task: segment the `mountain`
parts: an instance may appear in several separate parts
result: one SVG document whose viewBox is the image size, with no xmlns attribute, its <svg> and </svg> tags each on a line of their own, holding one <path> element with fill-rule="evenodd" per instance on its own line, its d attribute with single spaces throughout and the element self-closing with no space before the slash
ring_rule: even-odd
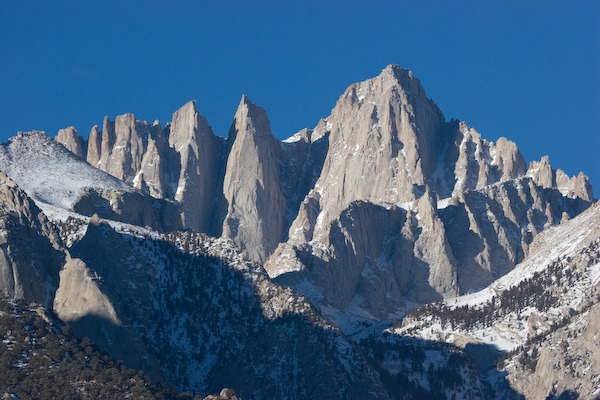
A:
<svg viewBox="0 0 600 400">
<path fill-rule="evenodd" d="M 301 297 L 270 282 L 258 266 L 244 259 L 230 242 L 190 233 L 173 233 L 153 239 L 141 237 L 133 231 L 123 235 L 101 220 L 92 218 L 84 237 L 70 248 L 70 255 L 81 260 L 75 265 L 67 264 L 61 272 L 61 283 L 55 297 L 54 310 L 61 319 L 69 322 L 77 336 L 89 336 L 93 341 L 130 365 L 145 371 L 157 381 L 171 382 L 181 389 L 190 388 L 200 392 L 214 392 L 225 386 L 233 386 L 237 393 L 255 396 L 259 394 L 272 398 L 297 389 L 303 398 L 317 398 L 313 373 L 338 383 L 328 390 L 361 392 L 365 388 L 375 388 L 376 379 L 352 346 Z M 273 356 L 286 361 L 280 365 L 270 365 Z M 329 348 L 334 342 L 347 352 Z M 353 382 L 344 377 L 345 373 L 358 378 Z M 295 338 L 295 345 L 291 347 L 290 338 Z M 338 396 L 332 391 L 328 397 Z"/>
<path fill-rule="evenodd" d="M 506 273 L 526 257 L 531 240 L 546 227 L 558 224 L 565 213 L 571 218 L 587 208 L 595 199 L 586 175 L 569 178 L 562 170 L 553 170 L 547 157 L 528 166 L 515 143 L 503 138 L 491 143 L 464 122 L 447 121 L 410 71 L 391 65 L 375 78 L 349 86 L 328 117 L 311 130 L 305 130 L 280 143 L 271 132 L 266 112 L 243 97 L 226 141 L 215 135 L 192 101 L 177 111 L 166 128 L 136 120 L 132 113 L 117 117 L 113 123 L 107 116 L 101 133 L 93 127 L 89 141 L 76 148 L 88 147 L 87 162 L 153 196 L 177 205 L 184 229 L 230 238 L 254 260 L 263 263 L 269 275 L 280 283 L 301 291 L 312 288 L 310 300 L 338 313 L 361 315 L 378 320 L 405 312 L 409 302 L 424 303 L 468 292 L 485 286 Z M 73 135 L 57 137 L 68 147 L 77 141 Z"/>
<path fill-rule="evenodd" d="M 403 320 L 402 326 L 392 331 L 399 336 L 414 336 L 430 340 L 435 338 L 464 347 L 478 346 L 479 355 L 484 354 L 481 345 L 488 348 L 488 354 L 500 351 L 506 352 L 501 359 L 500 366 L 510 384 L 529 399 L 544 399 L 565 394 L 576 394 L 582 398 L 593 398 L 600 393 L 600 345 L 596 337 L 600 304 L 600 204 L 596 203 L 576 218 L 542 232 L 532 243 L 532 252 L 526 260 L 482 291 L 432 304 L 411 311 Z"/>
<path fill-rule="evenodd" d="M 6 269 L 21 280 L 6 280 L 1 290 L 11 298 L 40 303 L 50 298 L 54 301 L 47 306 L 81 338 L 87 338 L 129 367 L 145 371 L 154 381 L 166 387 L 206 394 L 218 392 L 225 386 L 235 386 L 237 392 L 256 397 L 279 398 L 294 391 L 302 398 L 317 398 L 323 395 L 332 398 L 364 397 L 368 392 L 379 398 L 389 397 L 376 374 L 353 343 L 349 342 L 302 297 L 271 282 L 260 266 L 252 263 L 238 251 L 231 240 L 216 239 L 200 234 L 178 232 L 163 234 L 143 228 L 118 222 L 108 223 L 97 216 L 72 218 L 60 226 L 62 237 L 53 225 L 47 233 L 47 219 L 28 196 L 6 177 L 3 192 L 9 190 L 24 206 L 22 211 L 13 209 L 20 203 L 4 201 L 3 217 L 10 222 L 19 215 L 23 223 L 4 224 L 4 235 L 9 245 L 3 248 L 3 256 L 11 262 L 2 266 L 4 276 L 9 276 Z M 79 226 L 85 226 L 85 233 L 67 249 L 63 245 L 71 234 L 79 235 Z M 331 384 L 323 387 L 320 379 L 327 379 Z M 44 260 L 45 251 L 53 256 Z"/>
<path fill-rule="evenodd" d="M 17 137 L 11 138 L 8 143 L 0 145 L 0 170 L 4 172 L 13 180 L 43 209 L 50 214 L 58 210 L 70 210 L 83 215 L 91 216 L 96 213 L 102 217 L 149 227 L 160 231 L 178 229 L 182 227 L 178 211 L 172 203 L 146 196 L 126 183 L 93 167 L 42 132 L 19 133 Z"/>
<path fill-rule="evenodd" d="M 132 113 L 104 119 L 102 129 L 95 125 L 85 141 L 73 126 L 60 131 L 54 140 L 42 132 L 21 132 L 0 147 L 1 290 L 11 298 L 42 304 L 70 327 L 77 337 L 86 337 L 130 368 L 142 370 L 155 382 L 171 390 L 206 395 L 230 386 L 242 398 L 499 398 L 560 390 L 592 395 L 597 385 L 585 385 L 581 368 L 567 376 L 529 368 L 536 353 L 552 354 L 556 346 L 533 341 L 539 334 L 558 346 L 570 334 L 589 339 L 593 322 L 595 303 L 573 300 L 595 297 L 593 233 L 600 217 L 591 186 L 583 172 L 574 178 L 551 166 L 548 157 L 527 164 L 516 144 L 502 137 L 493 144 L 464 122 L 447 120 L 410 71 L 391 64 L 375 78 L 353 84 L 340 96 L 330 116 L 282 141 L 273 136 L 266 111 L 243 95 L 226 139 L 215 134 L 192 100 L 179 109 L 167 125 L 138 121 Z M 575 354 L 597 351 L 583 339 Z M 531 320 L 530 336 L 522 335 L 522 321 Z M 580 386 L 555 386 L 566 377 Z M 502 352 L 505 365 L 492 363 Z"/>
<path fill-rule="evenodd" d="M 515 144 L 501 137 L 494 145 L 463 122 L 446 122 L 441 112 L 427 96 L 419 81 L 409 71 L 390 65 L 378 77 L 350 86 L 338 101 L 330 116 L 318 125 L 312 135 L 328 137 L 328 149 L 319 177 L 302 202 L 298 213 L 290 228 L 288 241 L 281 244 L 265 265 L 271 277 L 298 290 L 310 286 L 315 294 L 311 300 L 342 312 L 382 319 L 405 309 L 406 301 L 423 303 L 454 296 L 485 286 L 506 273 L 527 256 L 529 245 L 538 232 L 561 221 L 564 212 L 573 217 L 588 207 L 594 199 L 591 187 L 584 175 L 563 181 L 565 173 L 551 168 L 547 159 L 527 165 Z"/>
<path fill-rule="evenodd" d="M 224 198 L 228 206 L 223 226 L 223 235 L 232 238 L 239 247 L 246 250 L 251 259 L 261 262 L 272 253 L 282 238 L 286 211 L 284 198 L 281 191 L 280 164 L 280 143 L 272 134 L 266 112 L 243 96 L 242 100 L 235 115 L 228 139 L 230 145 L 223 185 Z"/>
<path fill-rule="evenodd" d="M 224 387 L 233 387 L 241 397 L 286 398 L 409 398 L 418 393 L 470 393 L 479 398 L 489 389 L 467 358 L 450 357 L 445 347 L 429 342 L 396 343 L 393 339 L 385 345 L 395 349 L 395 359 L 388 361 L 394 365 L 403 364 L 415 356 L 424 365 L 399 382 L 386 370 L 378 370 L 381 341 L 370 341 L 360 344 L 348 339 L 301 295 L 272 282 L 260 265 L 249 260 L 246 252 L 240 252 L 231 239 L 209 237 L 203 234 L 184 232 L 161 233 L 133 225 L 103 220 L 95 215 L 90 218 L 70 212 L 66 221 L 59 224 L 58 253 L 63 259 L 58 287 L 53 297 L 52 313 L 69 327 L 76 336 L 92 342 L 131 368 L 142 370 L 156 383 L 166 388 L 203 394 L 219 392 Z M 434 385 L 435 375 L 427 373 L 428 360 L 434 360 L 438 366 L 451 372 L 451 380 Z M 19 247 L 32 253 L 37 251 L 33 242 L 21 240 Z M 72 243 L 67 250 L 61 243 Z M 24 265 L 28 259 L 18 259 Z"/>
</svg>

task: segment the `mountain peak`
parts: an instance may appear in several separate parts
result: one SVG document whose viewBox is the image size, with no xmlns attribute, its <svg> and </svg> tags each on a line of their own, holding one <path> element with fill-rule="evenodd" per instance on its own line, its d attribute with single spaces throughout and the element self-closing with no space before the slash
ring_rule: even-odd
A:
<svg viewBox="0 0 600 400">
<path fill-rule="evenodd" d="M 236 138 L 241 133 L 253 135 L 262 135 L 273 136 L 271 129 L 269 120 L 266 111 L 261 107 L 250 101 L 246 95 L 242 95 L 241 100 L 235 115 L 231 133 L 229 134 Z"/>
<path fill-rule="evenodd" d="M 390 74 L 398 78 L 399 77 L 406 75 L 412 78 L 413 76 L 412 71 L 408 70 L 410 69 L 403 68 L 396 64 L 388 64 L 382 71 L 380 75 L 390 75 Z"/>
<path fill-rule="evenodd" d="M 255 104 L 251 102 L 246 94 L 242 94 L 242 95 L 241 99 L 240 104 L 254 105 Z"/>
<path fill-rule="evenodd" d="M 415 77 L 411 71 L 394 64 L 391 64 L 382 70 L 382 73 L 377 78 L 381 79 L 385 81 L 388 80 L 398 85 L 409 95 L 420 96 L 426 94 L 419 80 Z"/>
<path fill-rule="evenodd" d="M 241 98 L 240 103 L 238 107 L 238 111 L 242 108 L 255 109 L 259 109 L 264 111 L 265 110 L 261 107 L 252 102 L 247 95 L 243 94 Z"/>
<path fill-rule="evenodd" d="M 196 100 L 191 100 L 174 113 L 170 130 L 169 145 L 174 148 L 179 148 L 192 142 L 196 142 L 200 136 L 203 136 L 208 134 L 213 135 L 212 129 L 204 116 L 200 115 L 196 107 Z"/>
<path fill-rule="evenodd" d="M 197 107 L 196 104 L 196 100 L 190 100 L 177 111 L 181 111 L 185 110 L 192 113 L 198 113 Z"/>
<path fill-rule="evenodd" d="M 233 239 L 236 244 L 247 251 L 253 259 L 263 261 L 272 253 L 282 239 L 284 222 L 285 204 L 281 191 L 280 176 L 280 143 L 272 134 L 266 111 L 249 100 L 247 96 L 243 95 L 232 125 L 228 139 L 230 146 L 223 183 L 223 192 L 228 204 L 227 215 L 223 224 L 223 234 Z"/>
</svg>

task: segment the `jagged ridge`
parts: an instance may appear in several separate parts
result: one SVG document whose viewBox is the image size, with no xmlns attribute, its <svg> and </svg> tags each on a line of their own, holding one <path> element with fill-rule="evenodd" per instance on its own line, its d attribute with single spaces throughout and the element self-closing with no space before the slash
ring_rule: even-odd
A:
<svg viewBox="0 0 600 400">
<path fill-rule="evenodd" d="M 447 121 L 410 71 L 391 64 L 376 78 L 351 85 L 340 97 L 330 116 L 311 130 L 305 130 L 282 142 L 273 138 L 266 112 L 243 97 L 226 141 L 215 135 L 192 101 L 177 111 L 165 129 L 136 120 L 131 113 L 119 117 L 113 122 L 106 117 L 102 133 L 95 127 L 90 135 L 87 161 L 155 196 L 177 203 L 184 228 L 230 238 L 253 259 L 263 263 L 273 279 L 296 288 L 317 287 L 311 300 L 342 311 L 363 314 L 379 319 L 403 310 L 404 301 L 428 302 L 485 286 L 509 271 L 527 255 L 532 238 L 546 227 L 559 223 L 565 213 L 570 219 L 594 202 L 592 189 L 584 174 L 569 179 L 561 170 L 553 170 L 547 158 L 527 165 L 516 144 L 502 137 L 493 144 L 463 122 Z M 381 206 L 390 212 L 375 226 L 369 218 L 342 217 L 353 213 L 358 204 Z M 376 246 L 364 247 L 364 239 L 383 225 L 403 227 L 380 237 Z M 87 148 L 72 129 L 58 137 L 71 149 Z"/>
</svg>

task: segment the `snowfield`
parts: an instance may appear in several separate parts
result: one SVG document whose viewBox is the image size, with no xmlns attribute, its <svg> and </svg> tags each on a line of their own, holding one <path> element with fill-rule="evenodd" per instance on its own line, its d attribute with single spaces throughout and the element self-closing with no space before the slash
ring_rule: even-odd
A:
<svg viewBox="0 0 600 400">
<path fill-rule="evenodd" d="M 0 144 L 0 169 L 13 179 L 24 191 L 38 203 L 44 203 L 65 209 L 70 209 L 83 194 L 86 188 L 109 189 L 125 192 L 135 192 L 134 188 L 104 172 L 93 167 L 50 138 L 43 132 L 34 131 L 25 133 L 20 133 L 17 137 L 11 138 L 7 144 Z"/>
</svg>

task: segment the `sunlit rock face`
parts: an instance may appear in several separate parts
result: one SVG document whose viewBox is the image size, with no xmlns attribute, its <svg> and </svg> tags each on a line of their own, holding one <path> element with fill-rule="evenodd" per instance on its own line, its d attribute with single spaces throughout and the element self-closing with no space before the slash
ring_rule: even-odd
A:
<svg viewBox="0 0 600 400">
<path fill-rule="evenodd" d="M 58 133 L 55 138 L 56 141 L 64 145 L 68 150 L 72 152 L 78 156 L 83 158 L 87 151 L 85 142 L 83 137 L 79 136 L 77 130 L 72 126 L 65 129 L 61 129 Z"/>
<path fill-rule="evenodd" d="M 454 296 L 485 286 L 509 271 L 526 256 L 533 237 L 547 227 L 559 223 L 564 215 L 575 216 L 590 205 L 594 195 L 585 174 L 575 178 L 564 177 L 562 171 L 552 169 L 547 158 L 528 167 L 515 142 L 500 138 L 496 143 L 488 141 L 464 122 L 447 121 L 410 71 L 389 65 L 378 77 L 351 85 L 340 98 L 329 116 L 310 132 L 312 136 L 327 138 L 328 146 L 318 179 L 302 201 L 288 232 L 288 241 L 280 245 L 264 266 L 276 280 L 299 289 L 307 285 L 318 288 L 312 291 L 319 302 L 347 312 L 360 309 L 380 319 L 403 308 L 405 299 L 415 302 L 427 302 Z M 380 208 L 385 217 L 359 218 L 355 215 L 357 207 Z M 301 132 L 286 141 L 307 142 L 308 132 Z M 371 244 L 366 238 L 378 237 L 378 245 Z"/>
<path fill-rule="evenodd" d="M 378 319 L 403 310 L 407 301 L 421 303 L 450 297 L 486 286 L 509 271 L 527 256 L 533 237 L 546 228 L 578 215 L 595 200 L 587 176 L 568 177 L 563 171 L 553 169 L 547 157 L 527 164 L 515 143 L 503 137 L 492 143 L 464 122 L 447 120 L 410 71 L 391 64 L 377 77 L 351 85 L 338 100 L 330 114 L 312 129 L 305 129 L 281 142 L 273 136 L 266 111 L 243 96 L 236 112 L 227 139 L 216 136 L 192 100 L 176 111 L 164 130 L 156 120 L 153 124 L 136 120 L 132 113 L 119 116 L 113 121 L 106 117 L 101 131 L 94 126 L 87 143 L 81 143 L 74 127 L 61 131 L 57 139 L 78 155 L 81 150 L 88 162 L 150 196 L 170 202 L 177 208 L 182 228 L 232 239 L 251 259 L 263 263 L 271 278 L 302 291 L 309 286 L 313 302 L 345 312 L 364 312 Z M 161 222 L 152 222 L 153 226 L 166 226 L 164 211 Z"/>
<path fill-rule="evenodd" d="M 281 190 L 280 169 L 280 142 L 271 134 L 270 124 L 265 110 L 250 102 L 244 95 L 235 115 L 228 139 L 230 145 L 223 185 L 223 192 L 227 205 L 227 213 L 223 225 L 223 235 L 231 238 L 255 260 L 264 261 L 275 249 L 282 239 L 286 206 Z"/>
</svg>

